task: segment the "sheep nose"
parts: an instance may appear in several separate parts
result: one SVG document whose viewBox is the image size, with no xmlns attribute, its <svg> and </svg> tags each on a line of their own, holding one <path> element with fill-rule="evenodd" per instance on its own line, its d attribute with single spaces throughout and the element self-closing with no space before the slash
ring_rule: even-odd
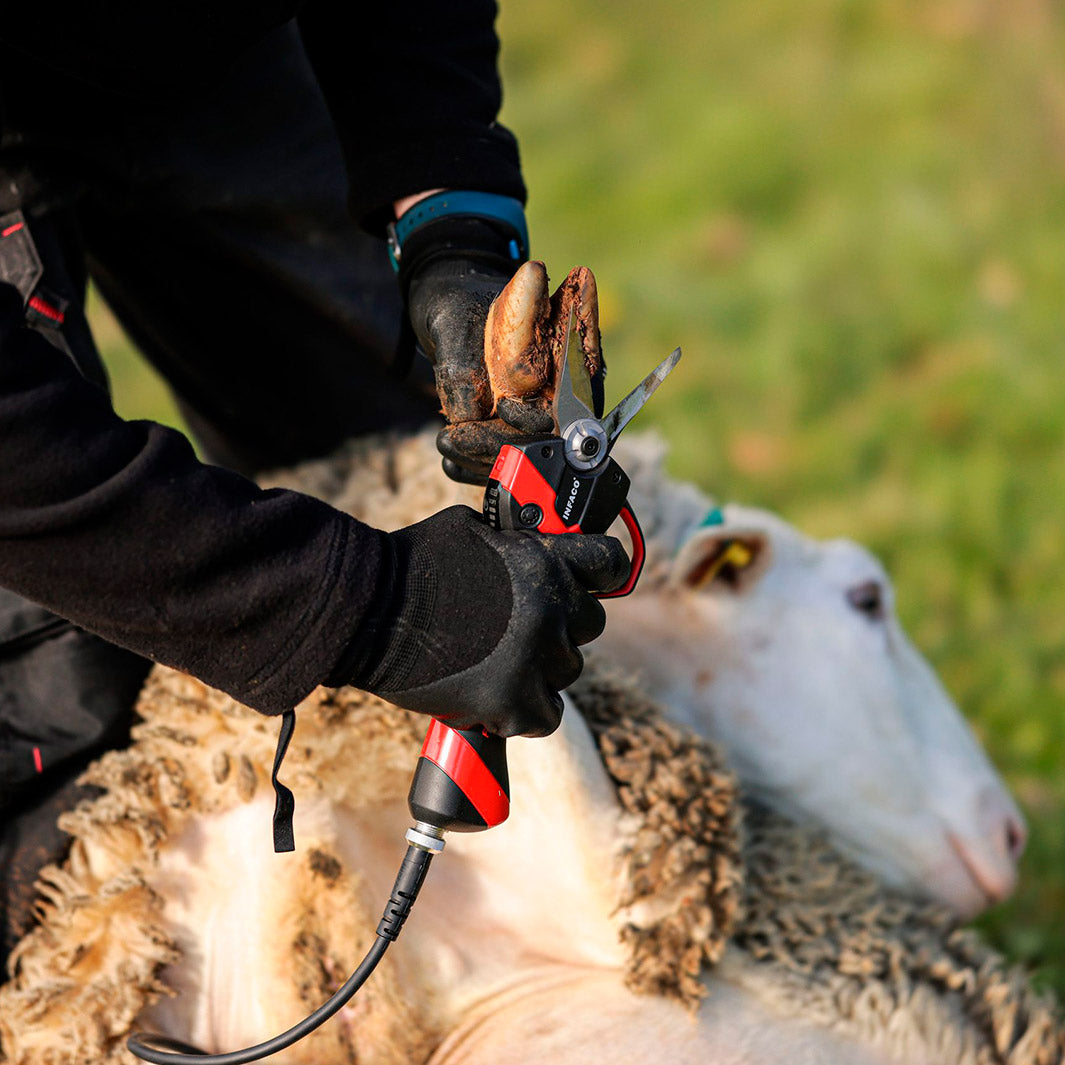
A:
<svg viewBox="0 0 1065 1065">
<path fill-rule="evenodd" d="M 1016 864 L 1024 853 L 1027 841 L 1027 828 L 1022 818 L 1018 815 L 1006 817 L 1005 828 L 1006 850 Z"/>
<path fill-rule="evenodd" d="M 1012 893 L 1017 883 L 1017 864 L 1024 850 L 1027 838 L 1027 829 L 1022 816 L 1008 796 L 1000 788 L 987 788 L 977 798 L 978 816 L 975 833 L 963 837 L 952 833 L 949 838 L 952 846 L 973 879 L 991 903 L 1001 902 Z"/>
</svg>

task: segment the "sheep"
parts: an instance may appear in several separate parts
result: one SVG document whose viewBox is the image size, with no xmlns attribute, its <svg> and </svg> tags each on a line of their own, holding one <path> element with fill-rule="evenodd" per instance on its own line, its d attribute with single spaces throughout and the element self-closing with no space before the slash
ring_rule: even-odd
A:
<svg viewBox="0 0 1065 1065">
<path fill-rule="evenodd" d="M 923 658 L 913 648 L 894 616 L 890 581 L 871 554 L 849 541 L 814 542 L 774 515 L 730 504 L 718 511 L 702 492 L 663 475 L 665 448 L 658 438 L 645 434 L 621 438 L 614 453 L 632 478 L 631 500 L 645 527 L 649 550 L 643 576 L 634 596 L 606 601 L 609 625 L 590 653 L 635 668 L 648 691 L 658 694 L 674 719 L 723 745 L 746 788 L 791 817 L 826 827 L 835 843 L 889 883 L 931 894 L 966 918 L 1011 894 L 1026 833 L 1023 817 L 962 717 Z M 399 528 L 455 502 L 479 505 L 479 490 L 453 484 L 440 473 L 430 433 L 381 447 L 371 442 L 353 443 L 335 457 L 275 476 L 270 483 L 301 487 L 386 528 Z M 751 557 L 747 566 L 719 565 L 731 545 L 740 543 Z M 706 526 L 706 515 L 717 512 L 720 522 Z"/>
<path fill-rule="evenodd" d="M 572 694 L 584 717 L 570 709 L 556 738 L 511 745 L 516 810 L 511 823 L 483 837 L 450 841 L 408 931 L 347 1016 L 308 1040 L 289 1060 L 407 1061 L 432 1059 L 434 1063 L 556 1059 L 553 1030 L 533 1022 L 560 1012 L 571 1061 L 605 1047 L 601 1018 L 614 1016 L 619 1057 L 651 1038 L 668 1060 L 836 1060 L 1053 1061 L 1061 1058 L 1061 1031 L 1052 1011 L 984 949 L 958 933 L 944 911 L 905 898 L 831 850 L 824 837 L 756 805 L 743 809 L 721 756 L 702 739 L 662 719 L 661 709 L 595 664 Z M 87 776 L 107 793 L 64 819 L 75 843 L 65 868 L 47 872 L 41 924 L 12 955 L 12 979 L 0 992 L 0 1038 L 10 1061 L 126 1060 L 119 1040 L 167 981 L 186 993 L 146 1013 L 151 1022 L 223 1048 L 256 1038 L 316 1004 L 362 950 L 385 892 L 405 819 L 402 800 L 424 722 L 352 690 L 316 693 L 304 706 L 286 770 L 298 794 L 299 865 L 284 883 L 251 893 L 232 884 L 232 861 L 246 856 L 246 876 L 256 885 L 281 861 L 268 854 L 266 776 L 274 737 L 272 724 L 186 677 L 159 669 L 145 690 L 135 745 L 99 761 Z M 243 981 L 226 1010 L 225 988 L 215 986 L 220 944 L 248 942 L 249 926 L 270 928 L 270 938 L 232 968 Z M 528 864 L 557 877 L 568 904 L 565 919 L 528 895 Z M 405 484 L 397 449 L 379 467 Z M 571 1006 L 578 1001 L 594 1006 L 574 1026 Z M 216 935 L 205 930 L 207 918 L 224 922 Z"/>
<path fill-rule="evenodd" d="M 871 1061 L 870 1047 L 888 1060 L 1017 1063 L 1061 1060 L 1063 1034 L 1052 1010 L 938 907 L 913 902 L 834 852 L 822 836 L 756 806 L 741 807 L 734 779 L 714 748 L 664 719 L 639 688 L 592 668 L 573 691 L 561 736 L 511 745 L 516 808 L 512 821 L 482 838 L 453 838 L 433 871 L 410 927 L 348 1014 L 311 1038 L 287 1060 L 329 1062 L 560 1060 L 544 1011 L 561 1011 L 574 1062 L 603 1045 L 602 1017 L 625 1021 L 613 1036 L 620 1048 L 638 1037 L 655 1038 L 669 1061 L 750 1060 L 713 1056 L 731 1039 L 755 1060 L 801 1060 L 800 1046 L 819 1061 Z M 268 851 L 270 722 L 173 671 L 157 670 L 146 688 L 136 743 L 97 762 L 88 777 L 107 794 L 64 819 L 76 842 L 65 869 L 49 871 L 41 926 L 16 948 L 12 981 L 0 991 L 0 1034 L 10 1062 L 127 1061 L 120 1042 L 135 1020 L 223 1048 L 251 1040 L 314 1006 L 355 962 L 372 932 L 405 827 L 404 795 L 423 722 L 354 690 L 320 691 L 302 706 L 285 776 L 297 791 L 298 854 L 281 860 Z M 531 867 L 539 867 L 561 900 L 518 897 Z M 166 982 L 180 993 L 144 1013 Z M 575 993 L 599 1003 L 587 1013 L 573 1009 Z M 522 908 L 516 921 L 507 906 L 517 897 Z M 271 865 L 296 861 L 279 878 Z"/>
</svg>

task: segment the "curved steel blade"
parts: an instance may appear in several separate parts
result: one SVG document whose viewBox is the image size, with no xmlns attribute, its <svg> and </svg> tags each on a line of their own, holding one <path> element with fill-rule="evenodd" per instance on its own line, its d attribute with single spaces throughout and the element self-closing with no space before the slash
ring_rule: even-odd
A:
<svg viewBox="0 0 1065 1065">
<path fill-rule="evenodd" d="M 571 308 L 566 333 L 566 349 L 558 377 L 553 405 L 556 429 L 563 436 L 567 428 L 577 420 L 595 417 L 592 407 L 591 385 L 580 342 L 579 333 L 575 326 L 575 315 Z"/>
<path fill-rule="evenodd" d="M 612 446 L 622 431 L 675 366 L 681 357 L 681 350 L 679 346 L 601 420 L 608 439 L 608 446 Z"/>
</svg>

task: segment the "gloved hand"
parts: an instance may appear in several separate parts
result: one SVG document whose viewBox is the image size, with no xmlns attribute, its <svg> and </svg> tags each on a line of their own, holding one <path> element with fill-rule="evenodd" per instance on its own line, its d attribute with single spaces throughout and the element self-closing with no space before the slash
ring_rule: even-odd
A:
<svg viewBox="0 0 1065 1065">
<path fill-rule="evenodd" d="M 495 403 L 484 361 L 484 329 L 489 307 L 527 256 L 528 237 L 521 203 L 506 196 L 450 189 L 415 201 L 390 228 L 389 245 L 414 336 L 434 366 L 438 395 L 448 424 L 437 439 L 447 473 L 457 480 L 483 484 L 501 445 L 523 434 L 492 415 Z"/>
<path fill-rule="evenodd" d="M 600 636 L 605 624 L 604 609 L 588 590 L 609 591 L 622 584 L 630 565 L 620 541 L 606 535 L 536 535 L 492 530 L 469 508 L 455 505 L 415 525 L 386 535 L 392 579 L 364 623 L 360 662 L 329 684 L 349 683 L 409 709 L 436 716 L 455 728 L 483 727 L 497 735 L 547 736 L 561 723 L 561 691 L 579 676 L 584 661 L 577 647 Z"/>
<path fill-rule="evenodd" d="M 438 444 L 444 457 L 444 468 L 454 479 L 483 484 L 501 445 L 521 434 L 492 416 L 494 401 L 484 361 L 484 328 L 490 306 L 509 281 L 518 263 L 507 255 L 508 243 L 493 222 L 474 218 L 444 219 L 414 233 L 405 245 L 399 279 L 405 290 L 410 323 L 420 346 L 433 363 L 438 395 L 449 426 L 442 431 Z"/>
<path fill-rule="evenodd" d="M 604 367 L 599 336 L 597 292 L 594 277 L 586 267 L 575 267 L 551 297 L 544 263 L 525 261 L 528 239 L 520 203 L 505 197 L 466 192 L 441 192 L 416 202 L 390 229 L 390 245 L 414 335 L 434 366 L 438 395 L 449 424 L 437 437 L 445 471 L 454 479 L 483 485 L 502 445 L 530 434 L 551 434 L 555 428 L 551 405 L 558 371 L 566 349 L 571 314 L 576 323 L 589 380 L 591 407 L 602 412 Z"/>
</svg>

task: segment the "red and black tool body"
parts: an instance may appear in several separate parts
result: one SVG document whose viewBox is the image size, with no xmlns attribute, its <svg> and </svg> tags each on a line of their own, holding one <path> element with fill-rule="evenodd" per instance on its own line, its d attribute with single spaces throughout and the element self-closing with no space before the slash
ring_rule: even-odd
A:
<svg viewBox="0 0 1065 1065">
<path fill-rule="evenodd" d="M 614 592 L 598 593 L 600 599 L 627 595 L 634 589 L 644 565 L 645 545 L 638 521 L 626 501 L 631 481 L 609 453 L 619 434 L 680 358 L 679 348 L 657 368 L 601 421 L 572 388 L 583 366 L 571 319 L 567 352 L 558 380 L 554 408 L 558 435 L 503 445 L 490 473 L 483 503 L 483 519 L 495 529 L 545 534 L 605 533 L 620 515 L 632 540 L 631 570 L 624 584 Z M 481 730 L 455 730 L 434 718 L 427 733 L 407 799 L 416 821 L 443 831 L 480 831 L 502 823 L 509 814 L 509 788 L 504 739 Z"/>
<path fill-rule="evenodd" d="M 629 576 L 621 587 L 613 592 L 597 593 L 599 599 L 625 596 L 634 589 L 642 570 L 645 552 L 643 537 L 634 513 L 627 504 L 630 479 L 612 457 L 589 469 L 575 468 L 567 461 L 565 443 L 560 437 L 553 437 L 547 440 L 504 445 L 490 473 L 483 505 L 484 518 L 493 528 L 518 531 L 533 531 L 545 534 L 574 533 L 605 533 L 620 515 L 632 540 L 632 558 Z"/>
<path fill-rule="evenodd" d="M 626 502 L 630 480 L 612 457 L 589 471 L 573 469 L 566 461 L 562 438 L 553 438 L 503 447 L 490 474 L 483 504 L 485 522 L 498 529 L 547 533 L 605 532 L 620 513 L 632 537 L 633 554 L 629 577 L 618 591 L 600 594 L 601 598 L 628 594 L 636 584 L 643 563 L 644 545 L 638 522 Z M 509 789 L 504 738 L 477 729 L 456 730 L 433 718 L 425 738 L 409 793 L 409 807 L 416 820 L 446 831 L 478 832 L 502 823 L 509 814 Z"/>
<path fill-rule="evenodd" d="M 509 785 L 504 738 L 481 729 L 459 730 L 446 725 L 435 717 L 431 722 L 423 744 L 409 792 L 408 804 L 415 821 L 446 831 L 477 832 L 502 823 L 509 815 Z"/>
</svg>

